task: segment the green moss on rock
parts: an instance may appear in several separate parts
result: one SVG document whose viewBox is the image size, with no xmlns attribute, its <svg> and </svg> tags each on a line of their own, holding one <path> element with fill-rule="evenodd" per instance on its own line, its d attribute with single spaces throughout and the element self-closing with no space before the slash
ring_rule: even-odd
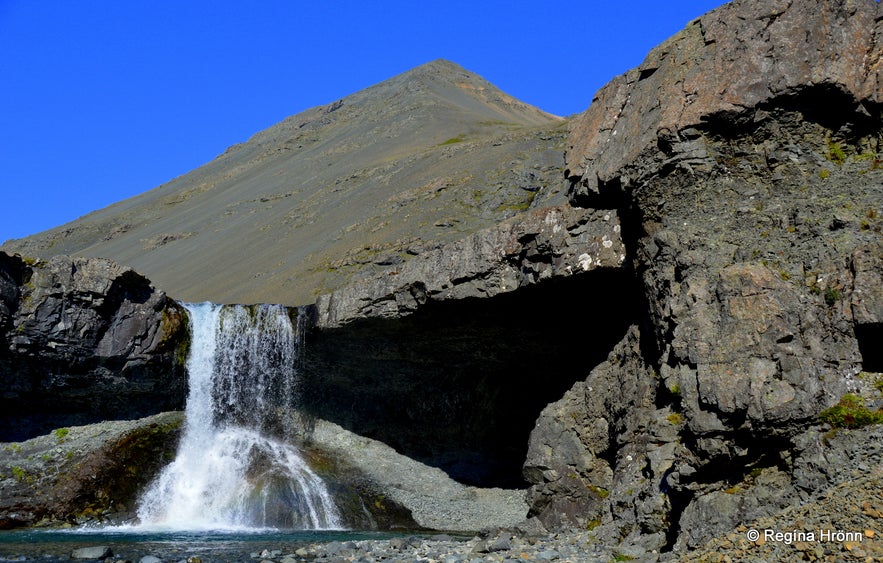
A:
<svg viewBox="0 0 883 563">
<path fill-rule="evenodd" d="M 334 498 L 346 525 L 354 528 L 390 530 L 395 529 L 419 529 L 408 509 L 387 497 L 357 469 L 349 465 L 338 457 L 332 455 L 318 448 L 310 446 L 304 449 L 303 453 L 308 464 L 313 471 L 322 478 Z"/>
<path fill-rule="evenodd" d="M 56 481 L 49 496 L 56 501 L 49 509 L 57 520 L 79 523 L 92 520 L 123 519 L 133 514 L 137 497 L 142 490 L 174 456 L 183 422 L 183 415 L 179 413 L 131 431 L 116 440 L 91 453 L 62 473 Z"/>
<path fill-rule="evenodd" d="M 189 355 L 190 343 L 190 323 L 189 316 L 186 311 L 176 303 L 170 302 L 173 303 L 163 309 L 161 323 L 162 339 L 160 345 L 162 349 L 174 349 L 174 361 L 176 366 L 184 366 Z"/>
<path fill-rule="evenodd" d="M 837 404 L 821 412 L 819 416 L 821 420 L 835 428 L 859 428 L 873 424 L 883 424 L 883 408 L 873 412 L 865 406 L 863 398 L 857 395 L 851 394 L 845 394 Z"/>
</svg>

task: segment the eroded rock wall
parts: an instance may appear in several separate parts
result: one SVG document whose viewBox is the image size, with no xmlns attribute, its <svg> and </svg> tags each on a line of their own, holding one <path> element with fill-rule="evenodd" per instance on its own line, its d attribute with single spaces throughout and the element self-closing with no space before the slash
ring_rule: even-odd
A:
<svg viewBox="0 0 883 563">
<path fill-rule="evenodd" d="M 15 441 L 46 433 L 56 428 L 108 419 L 130 419 L 184 406 L 186 378 L 183 365 L 188 341 L 185 312 L 162 292 L 154 288 L 147 279 L 128 268 L 104 259 L 74 259 L 59 255 L 47 261 L 33 261 L 0 253 L 0 399 L 1 441 Z"/>
<path fill-rule="evenodd" d="M 458 300 L 429 301 L 403 318 L 359 318 L 339 327 L 314 330 L 307 339 L 302 367 L 301 406 L 313 416 L 334 422 L 355 433 L 382 441 L 415 460 L 440 468 L 462 483 L 479 486 L 525 487 L 521 469 L 526 453 L 528 437 L 540 410 L 560 396 L 595 365 L 602 361 L 634 320 L 639 304 L 632 299 L 637 292 L 630 276 L 621 269 L 599 269 L 553 280 L 483 299 L 475 297 Z"/>
<path fill-rule="evenodd" d="M 615 211 L 581 209 L 566 205 L 535 210 L 463 239 L 420 255 L 397 267 L 367 278 L 317 299 L 317 326 L 321 328 L 335 328 L 363 318 L 396 318 L 409 315 L 428 303 L 499 295 L 555 278 L 565 278 L 603 268 L 620 268 L 626 259 L 619 218 Z"/>
<path fill-rule="evenodd" d="M 859 437 L 847 459 L 837 462 L 836 442 L 823 440 L 819 413 L 849 393 L 861 396 L 871 411 L 881 407 L 879 351 L 883 197 L 879 65 L 879 4 L 872 2 L 733 2 L 698 19 L 650 54 L 642 66 L 602 88 L 588 111 L 574 121 L 567 158 L 575 206 L 617 206 L 628 256 L 646 301 L 645 315 L 604 362 L 542 414 L 533 433 L 524 474 L 531 480 L 531 515 L 548 528 L 597 527 L 599 539 L 643 541 L 647 548 L 691 548 L 742 523 L 800 502 L 879 460 L 879 451 Z M 823 479 L 800 468 L 826 466 Z M 832 444 L 826 456 L 818 446 Z"/>
</svg>

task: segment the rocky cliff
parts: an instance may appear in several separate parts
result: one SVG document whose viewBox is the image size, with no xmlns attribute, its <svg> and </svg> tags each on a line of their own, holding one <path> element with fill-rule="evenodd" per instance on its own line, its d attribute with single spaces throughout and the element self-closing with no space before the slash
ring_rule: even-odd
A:
<svg viewBox="0 0 883 563">
<path fill-rule="evenodd" d="M 571 124 L 566 159 L 571 205 L 512 220 L 318 299 L 318 323 L 344 343 L 363 317 L 397 319 L 453 299 L 500 298 L 514 290 L 512 308 L 529 285 L 574 279 L 554 292 L 579 311 L 569 329 L 586 337 L 555 358 L 561 363 L 580 356 L 581 345 L 592 358 L 606 345 L 591 335 L 611 325 L 608 293 L 589 283 L 598 267 L 623 273 L 619 303 L 635 303 L 638 310 L 625 315 L 633 324 L 603 362 L 570 363 L 557 386 L 570 378 L 573 387 L 541 413 L 530 436 L 523 476 L 528 479 L 531 523 L 549 529 L 597 527 L 597 536 L 611 542 L 629 538 L 650 549 L 691 548 L 744 522 L 804 501 L 880 462 L 872 431 L 854 429 L 831 435 L 819 415 L 834 405 L 855 410 L 834 425 L 853 426 L 855 417 L 880 418 L 883 327 L 883 168 L 881 160 L 880 6 L 874 2 L 733 2 L 690 23 L 685 30 L 651 52 L 640 67 L 612 81 Z M 524 366 L 537 377 L 517 382 L 541 390 L 540 368 Z"/>
<path fill-rule="evenodd" d="M 871 412 L 880 407 L 880 344 L 883 340 L 881 215 L 883 175 L 880 165 L 880 5 L 874 2 L 733 2 L 700 18 L 651 53 L 640 67 L 610 82 L 571 127 L 567 156 L 574 206 L 616 206 L 623 217 L 625 243 L 646 304 L 644 316 L 607 359 L 539 418 L 525 469 L 532 482 L 533 515 L 547 526 L 602 525 L 598 532 L 620 537 L 640 535 L 653 547 L 692 547 L 747 520 L 808 499 L 827 486 L 880 461 L 869 435 L 846 447 L 848 462 L 833 472 L 822 459 L 837 459 L 838 442 L 823 440 L 819 414 L 849 393 L 863 398 Z"/>
<path fill-rule="evenodd" d="M 162 292 L 155 289 L 148 280 L 131 269 L 103 259 L 74 259 L 59 255 L 47 261 L 28 260 L 0 252 L 0 392 L 0 441 L 22 440 L 61 427 L 109 419 L 130 419 L 183 406 L 186 382 L 183 365 L 188 340 L 185 311 Z"/>
</svg>

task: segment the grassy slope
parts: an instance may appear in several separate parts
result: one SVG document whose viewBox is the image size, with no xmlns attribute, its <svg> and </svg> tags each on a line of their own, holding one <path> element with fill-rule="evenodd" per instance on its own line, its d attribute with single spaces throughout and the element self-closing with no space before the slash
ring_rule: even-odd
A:
<svg viewBox="0 0 883 563">
<path fill-rule="evenodd" d="M 314 108 L 291 117 L 230 149 L 213 161 L 155 189 L 46 232 L 6 243 L 1 249 L 36 256 L 67 254 L 108 257 L 134 267 L 175 298 L 189 301 L 310 303 L 316 295 L 340 287 L 355 275 L 404 260 L 426 247 L 456 239 L 536 205 L 557 202 L 562 198 L 564 121 L 509 97 L 479 77 L 447 61 L 434 61 L 324 107 Z"/>
</svg>

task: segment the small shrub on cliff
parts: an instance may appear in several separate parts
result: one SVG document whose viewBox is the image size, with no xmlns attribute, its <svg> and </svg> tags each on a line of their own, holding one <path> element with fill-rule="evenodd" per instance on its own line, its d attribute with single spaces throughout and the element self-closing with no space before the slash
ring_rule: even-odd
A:
<svg viewBox="0 0 883 563">
<path fill-rule="evenodd" d="M 859 428 L 873 424 L 883 424 L 883 410 L 871 411 L 864 405 L 864 401 L 862 397 L 851 394 L 845 394 L 837 404 L 823 411 L 819 415 L 821 420 L 835 428 Z"/>
<path fill-rule="evenodd" d="M 683 416 L 679 413 L 672 413 L 666 417 L 668 421 L 672 424 L 676 426 L 680 425 L 683 421 Z"/>
<path fill-rule="evenodd" d="M 607 489 L 593 485 L 588 485 L 588 489 L 603 499 L 607 498 L 610 494 L 610 491 Z"/>
<path fill-rule="evenodd" d="M 58 444 L 61 444 L 67 441 L 69 432 L 70 432 L 68 428 L 58 428 L 52 432 L 56 439 Z"/>
<path fill-rule="evenodd" d="M 873 151 L 869 150 L 865 150 L 865 151 L 859 154 L 854 155 L 853 160 L 856 162 L 874 162 L 877 158 L 877 154 Z"/>
<path fill-rule="evenodd" d="M 844 164 L 846 160 L 846 155 L 841 144 L 828 138 L 826 141 L 827 145 L 826 158 L 833 163 L 840 165 Z"/>
<path fill-rule="evenodd" d="M 838 300 L 842 298 L 842 294 L 837 288 L 831 287 L 827 287 L 824 292 L 824 297 L 825 303 L 829 306 L 833 306 L 836 302 Z"/>
</svg>

